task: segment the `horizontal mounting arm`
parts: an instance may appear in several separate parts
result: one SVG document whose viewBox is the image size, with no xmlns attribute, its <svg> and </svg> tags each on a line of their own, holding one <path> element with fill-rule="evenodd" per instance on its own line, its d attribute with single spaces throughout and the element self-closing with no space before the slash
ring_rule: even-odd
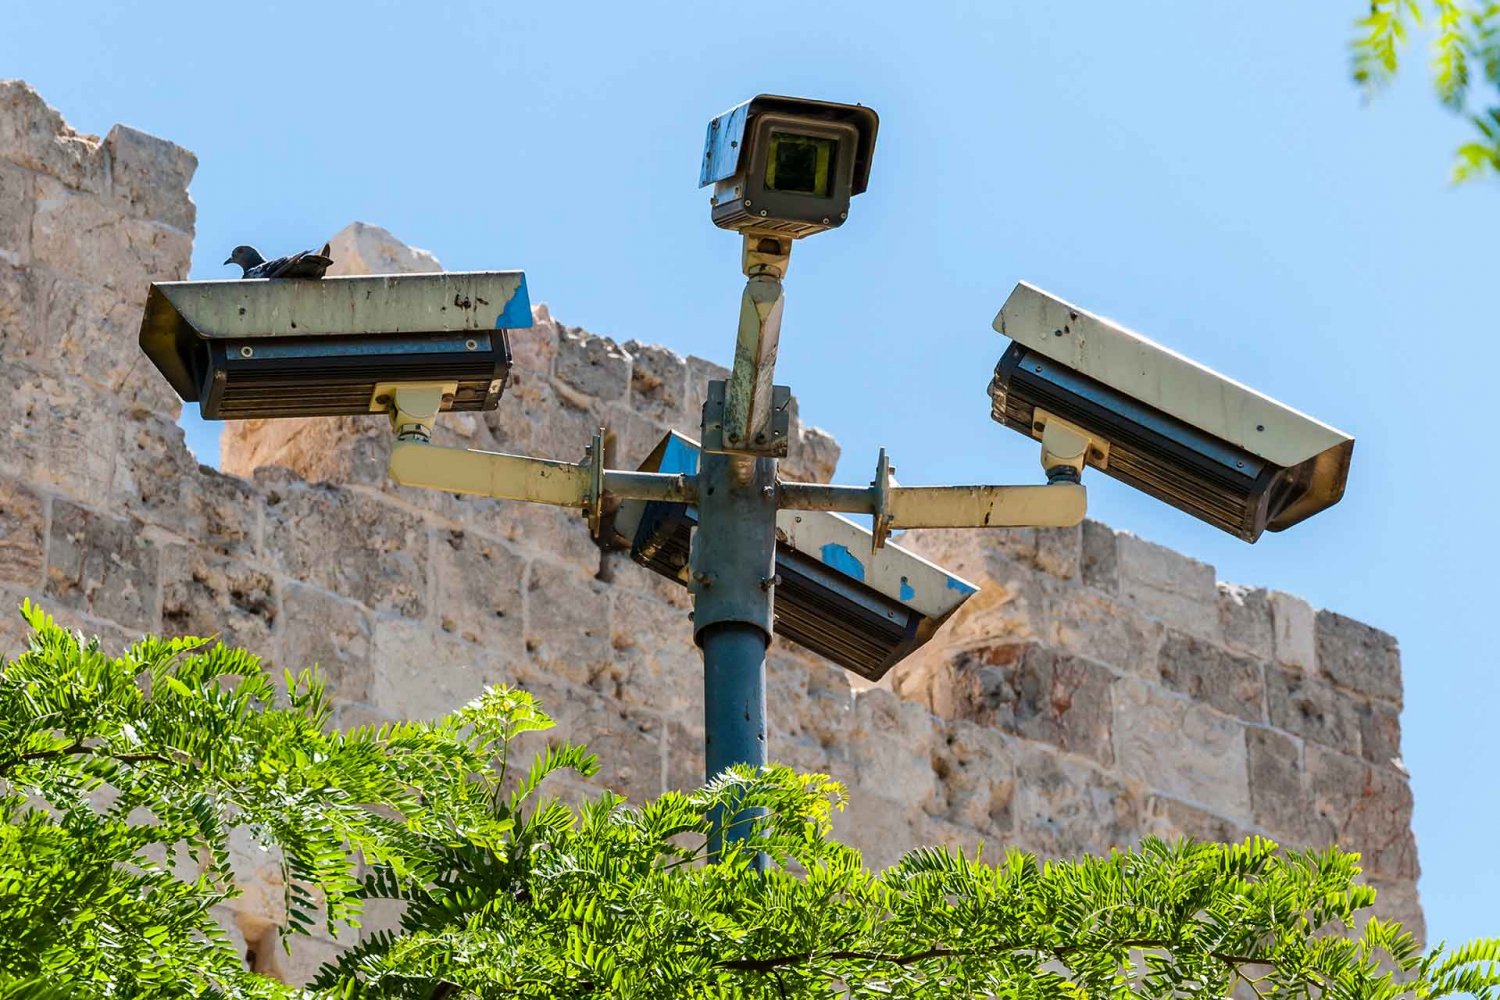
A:
<svg viewBox="0 0 1500 1000">
<path fill-rule="evenodd" d="M 1054 485 L 890 487 L 886 490 L 886 511 L 891 528 L 954 527 L 1070 527 L 1082 522 L 1086 511 L 1086 489 L 1080 484 L 1060 483 Z M 788 482 L 779 484 L 779 506 L 785 509 L 814 510 L 875 515 L 879 500 L 876 488 Z"/>
</svg>

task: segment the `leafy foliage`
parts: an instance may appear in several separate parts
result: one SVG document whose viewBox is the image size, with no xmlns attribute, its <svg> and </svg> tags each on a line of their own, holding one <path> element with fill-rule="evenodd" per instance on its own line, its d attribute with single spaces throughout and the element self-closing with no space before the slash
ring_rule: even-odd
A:
<svg viewBox="0 0 1500 1000">
<path fill-rule="evenodd" d="M 1230 845 L 1145 841 L 1133 850 L 1060 863 L 1011 852 L 993 860 L 922 847 L 883 873 L 867 871 L 858 852 L 831 839 L 831 819 L 844 794 L 829 778 L 777 768 L 729 773 L 694 793 L 669 793 L 633 808 L 610 792 L 571 807 L 543 794 L 545 779 L 564 770 L 591 776 L 598 764 L 582 747 L 554 743 L 523 770 L 511 765 L 516 741 L 551 724 L 525 692 L 494 689 L 440 721 L 330 732 L 327 701 L 314 674 L 289 677 L 280 696 L 251 655 L 194 640 L 146 640 L 114 659 L 26 606 L 34 632 L 28 652 L 0 668 L 0 998 L 328 997 L 334 999 L 811 997 L 1036 998 L 1223 996 L 1240 986 L 1265 998 L 1500 997 L 1500 940 L 1423 954 L 1397 924 L 1362 917 L 1375 893 L 1358 883 L 1358 857 L 1337 851 L 1285 852 L 1263 838 Z M 285 856 L 291 934 L 352 924 L 370 899 L 396 901 L 400 927 L 371 934 L 300 991 L 248 972 L 215 926 L 210 909 L 233 893 L 226 831 L 245 824 Z M 741 815 L 751 835 L 706 864 L 712 816 Z"/>
<path fill-rule="evenodd" d="M 1437 96 L 1446 107 L 1469 118 L 1479 136 L 1458 148 L 1452 178 L 1459 181 L 1500 173 L 1500 3 L 1493 0 L 1371 0 L 1368 16 L 1358 19 L 1351 48 L 1353 78 L 1371 93 L 1389 82 L 1398 72 L 1402 47 L 1408 42 L 1411 28 L 1432 25 L 1430 67 Z M 1476 67 L 1488 97 L 1475 98 L 1474 72 Z"/>
</svg>

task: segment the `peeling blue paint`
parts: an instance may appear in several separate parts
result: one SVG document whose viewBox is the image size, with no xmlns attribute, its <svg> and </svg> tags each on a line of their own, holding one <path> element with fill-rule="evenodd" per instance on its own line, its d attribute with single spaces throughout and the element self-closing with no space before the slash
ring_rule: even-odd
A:
<svg viewBox="0 0 1500 1000">
<path fill-rule="evenodd" d="M 955 577 L 950 576 L 947 580 L 947 588 L 961 593 L 966 595 L 975 593 L 977 588 L 970 585 Z"/>
<path fill-rule="evenodd" d="M 821 546 L 820 552 L 823 563 L 848 576 L 861 581 L 865 580 L 865 569 L 863 563 L 851 553 L 846 546 L 832 543 Z"/>
<path fill-rule="evenodd" d="M 910 585 L 906 577 L 902 577 L 900 581 L 900 588 L 899 593 L 901 601 L 908 601 L 915 597 L 915 590 Z"/>
<path fill-rule="evenodd" d="M 520 329 L 532 327 L 533 321 L 525 275 L 521 274 L 516 290 L 497 317 L 495 325 L 497 329 Z"/>
</svg>

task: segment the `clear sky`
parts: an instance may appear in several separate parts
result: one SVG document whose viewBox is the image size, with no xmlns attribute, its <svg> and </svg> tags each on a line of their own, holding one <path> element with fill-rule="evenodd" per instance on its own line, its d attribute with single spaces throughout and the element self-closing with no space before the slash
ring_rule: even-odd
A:
<svg viewBox="0 0 1500 1000">
<path fill-rule="evenodd" d="M 1406 680 L 1405 757 L 1414 781 L 1425 902 L 1433 939 L 1500 933 L 1494 709 L 1500 690 L 1494 655 L 1495 463 L 1484 442 L 1494 435 L 1500 184 L 1448 187 L 1449 158 L 1465 127 L 1431 100 L 1420 71 L 1367 108 L 1347 78 L 1346 36 L 1363 0 L 1259 3 L 778 2 L 733 5 L 630 3 L 71 2 L 6 4 L 0 22 L 0 75 L 26 78 L 78 128 L 102 134 L 118 120 L 176 140 L 198 153 L 196 278 L 231 275 L 219 262 L 241 241 L 278 254 L 318 244 L 352 219 L 379 223 L 455 268 L 525 268 L 533 294 L 566 323 L 728 361 L 739 294 L 738 239 L 711 226 L 695 174 L 706 120 L 759 91 L 865 102 L 882 115 L 871 185 L 841 231 L 800 243 L 792 260 L 778 376 L 799 394 L 803 414 L 842 442 L 841 480 L 866 481 L 883 444 L 909 483 L 1036 480 L 1035 446 L 990 422 L 985 385 L 1005 342 L 988 325 L 1013 284 L 1023 278 L 1106 315 L 1358 437 L 1346 500 L 1293 531 L 1248 546 L 1096 474 L 1090 481 L 1091 515 L 1217 565 L 1221 578 L 1289 591 L 1395 632 L 1403 644 Z M 217 447 L 200 426 L 189 437 L 205 460 Z"/>
</svg>

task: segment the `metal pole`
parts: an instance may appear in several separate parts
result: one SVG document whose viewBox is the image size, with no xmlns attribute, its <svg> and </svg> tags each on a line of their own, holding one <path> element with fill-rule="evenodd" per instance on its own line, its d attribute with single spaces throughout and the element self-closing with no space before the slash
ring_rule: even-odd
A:
<svg viewBox="0 0 1500 1000">
<path fill-rule="evenodd" d="M 692 544 L 695 640 L 704 650 L 705 756 L 706 778 L 711 780 L 733 765 L 765 766 L 767 747 L 764 656 L 772 630 L 775 547 L 775 460 L 703 453 L 699 469 L 698 524 Z M 711 856 L 718 857 L 721 844 L 746 838 L 752 815 L 746 810 L 717 818 L 710 846 Z"/>
</svg>

